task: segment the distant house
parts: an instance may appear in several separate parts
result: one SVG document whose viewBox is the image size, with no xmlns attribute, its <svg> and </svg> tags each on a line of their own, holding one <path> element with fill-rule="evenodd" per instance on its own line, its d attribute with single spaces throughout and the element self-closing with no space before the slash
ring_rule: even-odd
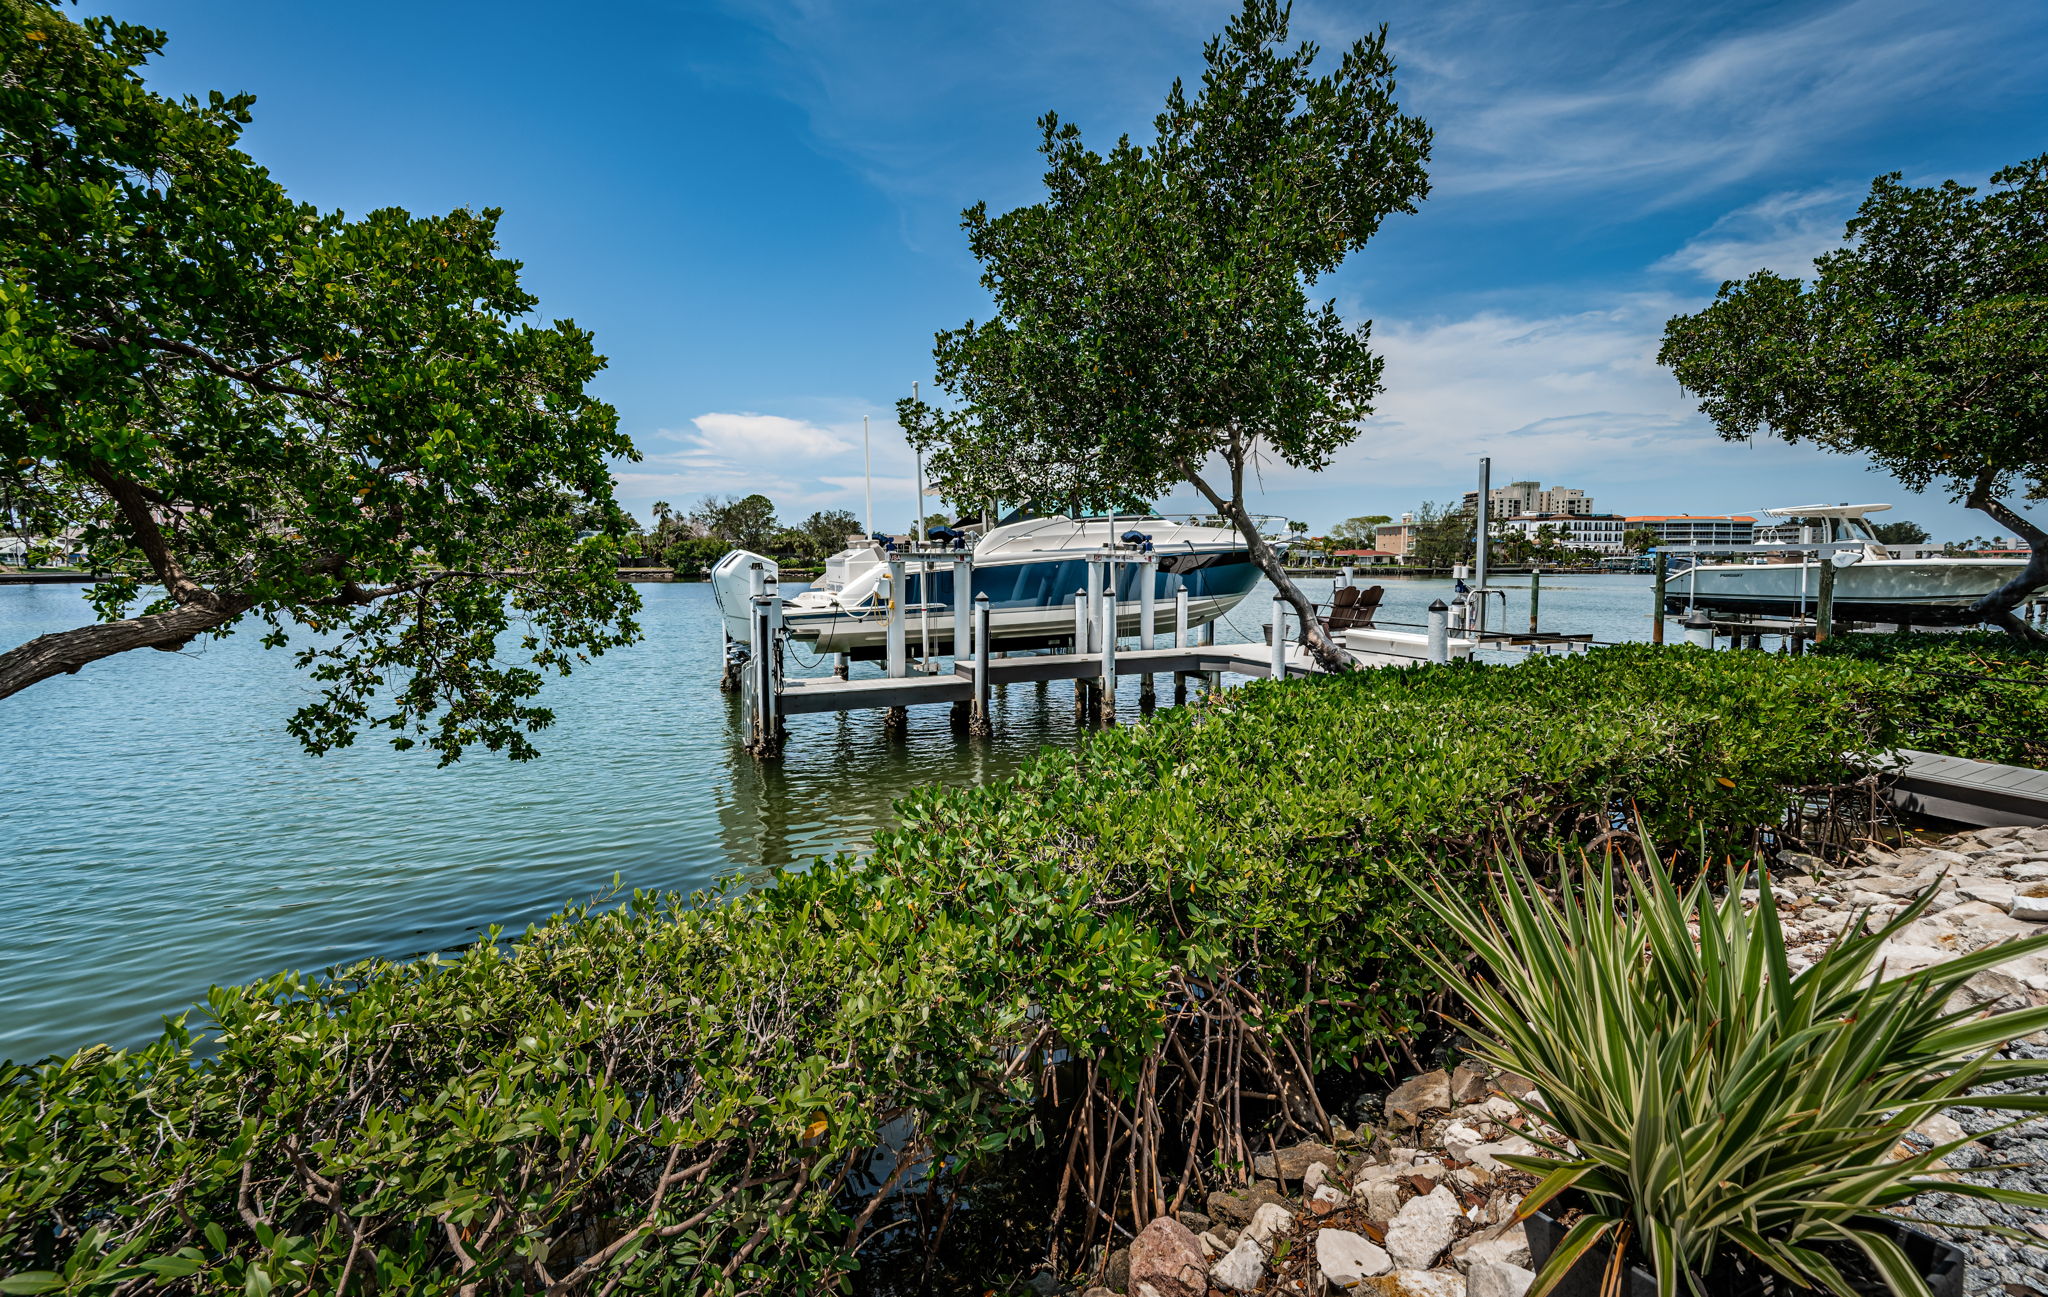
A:
<svg viewBox="0 0 2048 1297">
<path fill-rule="evenodd" d="M 1331 558 L 1336 565 L 1353 567 L 1387 565 L 1400 563 L 1402 555 L 1378 549 L 1345 549 L 1332 551 Z"/>
<path fill-rule="evenodd" d="M 1756 518 L 1743 515 L 1634 515 L 1624 519 L 1628 530 L 1648 530 L 1654 534 L 1658 545 L 1753 544 Z"/>
</svg>

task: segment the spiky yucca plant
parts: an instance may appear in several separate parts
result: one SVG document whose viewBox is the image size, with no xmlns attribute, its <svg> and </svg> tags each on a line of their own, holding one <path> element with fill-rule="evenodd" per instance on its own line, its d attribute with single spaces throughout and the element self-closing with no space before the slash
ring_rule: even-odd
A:
<svg viewBox="0 0 2048 1297">
<path fill-rule="evenodd" d="M 1853 1243 L 1899 1297 L 1927 1297 L 1925 1282 L 1882 1226 L 1902 1219 L 1883 1210 L 1929 1190 L 2031 1206 L 2048 1206 L 2048 1197 L 1934 1177 L 1939 1159 L 1968 1140 L 1887 1161 L 1904 1133 L 1979 1085 L 2048 1077 L 2048 1063 L 2000 1058 L 1998 1045 L 2048 1026 L 2048 1007 L 1984 1017 L 1943 1007 L 1973 973 L 2048 945 L 2048 936 L 2005 943 L 1912 975 L 1884 978 L 1880 946 L 1925 911 L 1934 889 L 1872 933 L 1859 913 L 1811 968 L 1791 971 L 1767 874 L 1753 911 L 1739 900 L 1746 876 L 1731 869 L 1719 896 L 1702 882 L 1682 890 L 1655 856 L 1644 866 L 1588 863 L 1556 897 L 1539 886 L 1519 857 L 1501 862 L 1485 903 L 1411 883 L 1491 975 L 1475 977 L 1463 955 L 1418 946 L 1418 951 L 1465 999 L 1478 1055 L 1538 1086 L 1542 1121 L 1558 1132 L 1545 1157 L 1505 1159 L 1543 1178 L 1522 1204 L 1524 1218 L 1569 1189 L 1587 1205 L 1540 1273 L 1528 1297 L 1543 1297 L 1580 1258 L 1604 1242 L 1612 1251 L 1603 1291 L 1618 1292 L 1624 1255 L 1633 1241 L 1655 1270 L 1659 1297 L 1703 1291 L 1700 1279 L 1721 1257 L 1740 1253 L 1794 1284 L 1850 1297 L 1855 1291 L 1820 1246 Z M 1968 1104 L 2022 1112 L 2048 1111 L 2048 1096 L 2037 1092 L 1969 1096 Z"/>
</svg>

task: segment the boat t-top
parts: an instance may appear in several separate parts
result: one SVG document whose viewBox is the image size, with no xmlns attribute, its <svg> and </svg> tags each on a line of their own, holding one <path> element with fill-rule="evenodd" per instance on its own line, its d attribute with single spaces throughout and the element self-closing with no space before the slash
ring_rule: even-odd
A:
<svg viewBox="0 0 2048 1297">
<path fill-rule="evenodd" d="M 1837 569 L 1833 592 L 1834 614 L 1841 619 L 1905 625 L 1965 625 L 1979 620 L 1970 607 L 2018 576 L 2026 565 L 2023 559 L 1937 556 L 1896 559 L 1874 533 L 1865 516 L 1890 509 L 1890 504 L 1791 505 L 1762 511 L 1768 516 L 1798 521 L 1801 545 L 1835 544 L 1837 548 L 1825 559 L 1791 552 L 1761 560 L 1696 564 L 1675 577 L 1666 599 L 1667 612 L 1681 613 L 1692 606 L 1718 612 L 1782 616 L 1810 616 L 1819 593 L 1819 564 L 1829 562 Z"/>
<path fill-rule="evenodd" d="M 1141 613 L 1139 574 L 1150 570 L 1154 586 L 1154 634 L 1173 630 L 1178 591 L 1187 590 L 1189 626 L 1199 627 L 1225 615 L 1249 593 L 1260 577 L 1240 533 L 1204 519 L 1179 520 L 1156 516 L 1040 517 L 1009 521 L 976 536 L 967 528 L 916 548 L 898 549 L 893 541 L 873 537 L 830 556 L 822 579 L 782 600 L 783 621 L 790 635 L 821 653 L 844 653 L 861 660 L 884 653 L 890 602 L 899 600 L 909 615 L 911 652 L 953 652 L 953 554 L 971 554 L 971 592 L 990 598 L 990 647 L 1009 650 L 1062 644 L 1073 636 L 1075 593 L 1090 588 L 1091 556 L 1153 554 L 1155 564 L 1116 562 L 1118 634 L 1137 635 Z M 752 569 L 758 563 L 770 581 L 778 574 L 773 559 L 736 549 L 713 566 L 709 576 L 728 637 L 744 643 L 748 635 Z M 902 590 L 891 590 L 891 559 L 903 561 Z"/>
</svg>

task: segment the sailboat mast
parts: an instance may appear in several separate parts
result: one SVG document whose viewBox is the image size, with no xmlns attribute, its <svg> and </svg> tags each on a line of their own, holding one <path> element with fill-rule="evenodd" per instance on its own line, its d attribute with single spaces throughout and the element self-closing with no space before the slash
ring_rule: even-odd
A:
<svg viewBox="0 0 2048 1297">
<path fill-rule="evenodd" d="M 865 529 L 870 538 L 874 533 L 872 490 L 872 459 L 869 415 L 863 415 L 864 474 L 866 525 Z"/>
</svg>

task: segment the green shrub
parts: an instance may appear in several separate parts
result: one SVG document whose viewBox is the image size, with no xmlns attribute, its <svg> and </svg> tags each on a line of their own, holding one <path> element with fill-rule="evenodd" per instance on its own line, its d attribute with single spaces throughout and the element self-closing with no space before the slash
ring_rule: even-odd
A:
<svg viewBox="0 0 2048 1297">
<path fill-rule="evenodd" d="M 1518 860 L 1507 860 L 1482 904 L 1443 889 L 1418 886 L 1418 895 L 1457 935 L 1451 952 L 1417 949 L 1464 996 L 1480 1056 L 1535 1083 L 1556 1138 L 1546 1156 L 1508 1160 L 1543 1177 L 1521 1207 L 1529 1214 L 1571 1189 L 1588 1205 L 1555 1249 L 1530 1292 L 1542 1297 L 1593 1247 L 1607 1244 L 1610 1290 L 1632 1248 L 1655 1272 L 1659 1297 L 1728 1289 L 1732 1277 L 1704 1278 L 1737 1256 L 1802 1288 L 1857 1297 L 1826 1246 L 1852 1244 L 1899 1297 L 1926 1297 L 1927 1287 L 1887 1231 L 1898 1222 L 1883 1211 L 1927 1191 L 2042 1207 L 2048 1198 L 1938 1176 L 1939 1159 L 1969 1139 L 1891 1161 L 1903 1135 L 1977 1086 L 2048 1077 L 2048 1063 L 1999 1058 L 1996 1045 L 2048 1026 L 2048 1007 L 1983 1018 L 1974 1006 L 1952 1014 L 1944 1005 L 1974 973 L 2048 945 L 2048 936 L 2006 943 L 1910 975 L 1877 981 L 1882 945 L 1924 913 L 1934 889 L 1874 931 L 1853 922 L 1804 973 L 1791 972 L 1767 875 L 1753 911 L 1740 899 L 1746 877 L 1731 871 L 1718 898 L 1702 881 L 1681 892 L 1652 852 L 1643 870 L 1618 870 L 1611 856 L 1552 901 Z M 2048 1094 L 1970 1095 L 1969 1103 L 2023 1113 L 2048 1111 Z M 1465 956 L 1476 956 L 1491 976 L 1472 977 Z"/>
<path fill-rule="evenodd" d="M 690 901 L 646 896 L 605 912 L 579 912 L 445 961 L 363 964 L 325 980 L 286 976 L 210 996 L 203 1040 L 177 1025 L 149 1048 L 0 1067 L 0 1291 L 264 1292 L 276 1287 L 366 1291 L 797 1291 L 838 1285 L 889 1216 L 891 1185 L 1047 1139 L 1067 1158 L 1058 1193 L 1084 1246 L 1110 1220 L 1126 1231 L 1200 1188 L 1201 1167 L 1242 1165 L 1255 1129 L 1324 1123 L 1311 1083 L 1318 1070 L 1376 1060 L 1416 1029 L 1436 981 L 1401 945 L 1425 925 L 1400 878 L 1405 869 L 1464 887 L 1466 865 L 1511 840 L 1555 852 L 1637 817 L 1668 841 L 1705 827 L 1704 852 L 1744 851 L 1783 820 L 1792 791 L 1843 786 L 1892 740 L 1875 669 L 1854 662 L 1639 647 L 1506 667 L 1463 665 L 1256 684 L 1038 758 L 1014 778 L 984 788 L 913 793 L 870 852 L 778 874 L 770 888 Z"/>
<path fill-rule="evenodd" d="M 1814 648 L 1816 652 L 1881 665 L 1889 668 L 1898 697 L 1890 706 L 1902 727 L 1903 746 L 1994 762 L 2048 768 L 2048 648 L 2024 645 L 2003 632 L 1844 634 Z"/>
</svg>

